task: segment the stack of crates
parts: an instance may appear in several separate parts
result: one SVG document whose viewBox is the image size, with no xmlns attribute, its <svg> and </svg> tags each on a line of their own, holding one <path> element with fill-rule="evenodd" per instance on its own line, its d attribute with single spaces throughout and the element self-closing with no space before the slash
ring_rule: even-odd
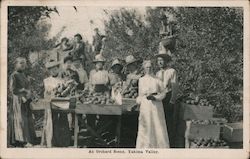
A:
<svg viewBox="0 0 250 159">
<path fill-rule="evenodd" d="M 221 129 L 224 123 L 226 123 L 226 120 L 222 118 L 214 118 L 213 115 L 213 107 L 195 105 L 183 103 L 181 104 L 182 116 L 182 120 L 184 120 L 186 124 L 185 137 L 185 146 L 186 148 L 190 148 L 194 147 L 192 141 L 199 139 L 203 139 L 218 140 L 220 139 Z M 210 123 L 210 121 L 214 121 L 214 124 Z M 195 122 L 197 121 L 202 121 L 200 122 Z M 223 148 L 227 148 L 226 146 Z"/>
</svg>

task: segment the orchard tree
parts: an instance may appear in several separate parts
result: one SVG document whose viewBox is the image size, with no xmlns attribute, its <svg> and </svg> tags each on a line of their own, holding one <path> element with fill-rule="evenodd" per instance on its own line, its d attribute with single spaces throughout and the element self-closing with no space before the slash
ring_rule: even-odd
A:
<svg viewBox="0 0 250 159">
<path fill-rule="evenodd" d="M 48 39 L 48 32 L 52 25 L 45 23 L 46 18 L 50 18 L 50 13 L 55 12 L 59 14 L 56 7 L 37 6 L 9 6 L 8 9 L 8 76 L 13 72 L 14 66 L 13 64 L 15 59 L 20 56 L 25 57 L 28 61 L 28 67 L 27 74 L 34 74 L 38 75 L 33 77 L 35 82 L 32 85 L 32 87 L 35 87 L 35 90 L 40 90 L 41 85 L 42 81 L 41 81 L 45 75 L 45 71 L 43 63 L 43 58 L 39 60 L 37 65 L 33 66 L 29 63 L 29 52 L 38 52 L 42 50 L 48 50 L 52 48 L 54 44 L 57 39 L 56 38 Z"/>
<path fill-rule="evenodd" d="M 171 16 L 174 28 L 174 32 L 177 36 L 175 49 L 172 51 L 173 57 L 173 67 L 177 70 L 179 77 L 181 92 L 182 97 L 189 94 L 194 94 L 207 99 L 215 106 L 215 111 L 222 114 L 230 121 L 237 121 L 242 120 L 242 105 L 243 75 L 243 12 L 242 8 L 215 7 L 211 8 L 207 7 L 159 7 L 153 8 L 147 7 L 144 19 L 134 10 L 130 10 L 122 9 L 111 14 L 109 21 L 105 24 L 107 37 L 107 46 L 104 52 L 107 57 L 124 57 L 129 54 L 133 54 L 137 57 L 142 58 L 152 58 L 154 54 L 158 52 L 160 21 L 160 12 L 164 11 Z"/>
</svg>

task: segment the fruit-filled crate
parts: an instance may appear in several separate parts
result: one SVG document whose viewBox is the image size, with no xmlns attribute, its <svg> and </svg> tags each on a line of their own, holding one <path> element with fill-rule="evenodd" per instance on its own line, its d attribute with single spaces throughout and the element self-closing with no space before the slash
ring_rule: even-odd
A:
<svg viewBox="0 0 250 159">
<path fill-rule="evenodd" d="M 203 120 L 212 119 L 213 117 L 213 106 L 203 106 L 191 104 L 183 103 L 181 103 L 181 109 L 182 119 L 185 120 Z"/>
<path fill-rule="evenodd" d="M 201 149 L 199 148 L 208 149 L 229 149 L 228 143 L 223 140 L 218 139 L 204 138 L 198 138 L 200 139 L 190 140 L 189 139 L 189 144 L 186 145 L 186 148 L 197 148 Z"/>
<path fill-rule="evenodd" d="M 242 122 L 239 122 L 235 123 L 229 123 L 225 124 L 222 130 L 222 138 L 229 142 L 242 142 L 243 140 L 243 124 Z"/>
<path fill-rule="evenodd" d="M 124 106 L 124 110 L 125 109 L 128 111 L 138 111 L 139 107 L 137 107 L 136 99 L 128 98 L 122 98 L 122 105 Z"/>
<path fill-rule="evenodd" d="M 186 138 L 190 139 L 203 138 L 219 139 L 220 138 L 221 126 L 219 123 L 215 123 L 209 120 L 203 120 L 205 121 L 194 122 L 186 121 Z"/>
</svg>

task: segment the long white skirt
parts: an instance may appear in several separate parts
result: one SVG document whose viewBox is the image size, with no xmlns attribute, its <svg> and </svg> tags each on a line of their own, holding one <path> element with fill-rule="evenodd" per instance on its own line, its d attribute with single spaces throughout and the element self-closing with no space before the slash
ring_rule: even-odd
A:
<svg viewBox="0 0 250 159">
<path fill-rule="evenodd" d="M 136 144 L 136 148 L 169 148 L 169 141 L 166 124 L 165 120 L 165 116 L 163 106 L 161 101 L 153 101 L 147 100 L 144 96 L 141 100 L 140 110 L 138 131 Z"/>
</svg>

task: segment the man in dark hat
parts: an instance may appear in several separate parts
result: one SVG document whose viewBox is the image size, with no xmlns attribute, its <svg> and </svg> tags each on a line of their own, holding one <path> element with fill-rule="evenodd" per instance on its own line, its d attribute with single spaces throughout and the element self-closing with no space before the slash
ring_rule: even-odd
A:
<svg viewBox="0 0 250 159">
<path fill-rule="evenodd" d="M 166 119 L 166 123 L 169 137 L 170 146 L 172 149 L 175 145 L 175 133 L 176 128 L 175 121 L 175 106 L 177 97 L 178 89 L 178 85 L 177 74 L 176 70 L 172 68 L 169 64 L 172 60 L 170 52 L 165 50 L 166 51 L 159 51 L 159 53 L 155 56 L 157 59 L 157 64 L 160 69 L 156 74 L 157 78 L 158 78 L 163 82 L 165 89 L 166 93 L 166 97 L 162 100 Z"/>
<path fill-rule="evenodd" d="M 74 41 L 73 48 L 70 54 L 73 58 L 73 60 L 79 59 L 80 58 L 84 65 L 86 60 L 85 48 L 85 44 L 82 40 L 82 37 L 79 33 L 74 36 Z"/>
</svg>

